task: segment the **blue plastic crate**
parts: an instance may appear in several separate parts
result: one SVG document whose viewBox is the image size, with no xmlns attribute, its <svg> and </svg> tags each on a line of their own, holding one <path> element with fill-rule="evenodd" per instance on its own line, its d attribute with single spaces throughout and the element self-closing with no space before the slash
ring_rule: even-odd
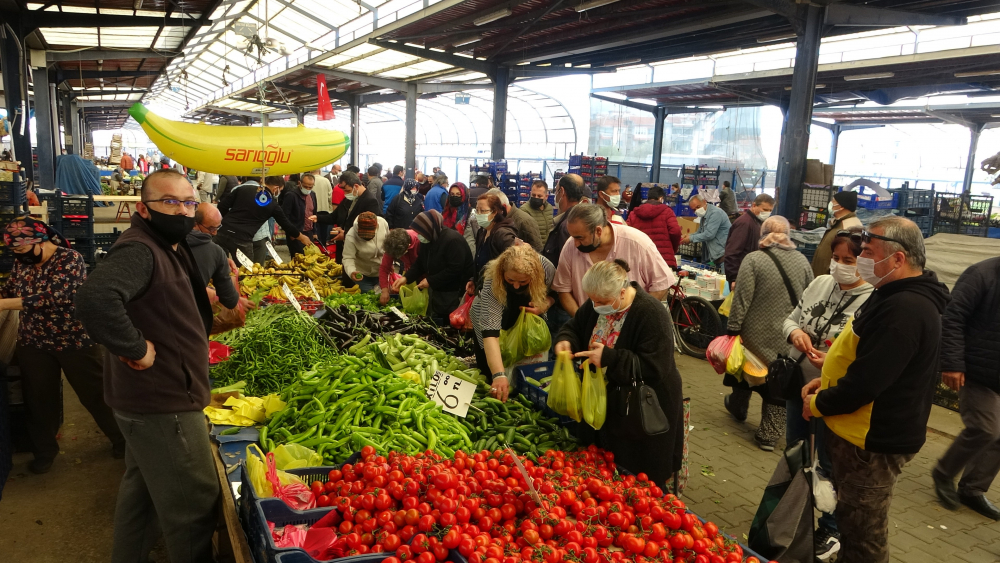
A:
<svg viewBox="0 0 1000 563">
<path fill-rule="evenodd" d="M 859 186 L 858 193 L 858 206 L 862 208 L 871 210 L 882 209 L 897 209 L 898 194 L 891 194 L 891 198 L 880 198 L 872 191 L 866 191 L 863 186 Z"/>
<path fill-rule="evenodd" d="M 304 550 L 294 550 L 278 554 L 275 558 L 276 563 L 317 563 L 317 560 L 308 555 Z M 394 556 L 394 553 L 371 553 L 367 554 L 335 559 L 338 563 L 380 563 L 389 557 Z"/>
<path fill-rule="evenodd" d="M 984 226 L 961 225 L 959 228 L 959 234 L 970 236 L 982 237 L 986 237 L 988 232 L 988 227 Z"/>
<path fill-rule="evenodd" d="M 557 420 L 559 424 L 569 429 L 574 436 L 579 436 L 579 428 L 581 424 L 569 417 L 557 413 L 547 405 L 548 392 L 526 381 L 525 376 L 538 380 L 552 374 L 556 362 L 541 362 L 539 363 L 522 365 L 513 367 L 513 383 L 518 392 L 523 394 L 543 415 Z"/>
<path fill-rule="evenodd" d="M 889 191 L 897 195 L 897 209 L 928 209 L 932 207 L 934 203 L 934 190 L 895 189 Z"/>
<path fill-rule="evenodd" d="M 987 231 L 987 237 L 989 238 L 1000 239 L 1000 228 L 989 227 Z"/>
<path fill-rule="evenodd" d="M 251 526 L 243 526 L 245 531 L 251 551 L 257 563 L 277 563 L 279 554 L 298 552 L 301 556 L 309 557 L 303 561 L 314 561 L 304 550 L 293 548 L 280 548 L 276 546 L 271 534 L 268 522 L 274 523 L 276 527 L 283 527 L 287 525 L 311 525 L 317 522 L 331 511 L 334 507 L 327 507 L 304 511 L 299 511 L 289 508 L 282 500 L 270 498 L 256 501 L 251 518 Z"/>
</svg>

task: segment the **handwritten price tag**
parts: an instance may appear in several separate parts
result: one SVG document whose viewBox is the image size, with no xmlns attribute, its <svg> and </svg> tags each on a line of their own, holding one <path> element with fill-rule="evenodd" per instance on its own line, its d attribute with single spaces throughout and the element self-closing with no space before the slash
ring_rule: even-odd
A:
<svg viewBox="0 0 1000 563">
<path fill-rule="evenodd" d="M 241 250 L 237 249 L 236 254 L 237 261 L 244 267 L 252 272 L 254 263 L 244 254 Z"/>
<path fill-rule="evenodd" d="M 426 392 L 427 397 L 441 406 L 444 411 L 463 418 L 467 415 L 470 403 L 476 390 L 476 385 L 462 379 L 437 370 L 429 381 Z"/>
<path fill-rule="evenodd" d="M 267 249 L 269 253 L 272 257 L 275 263 L 279 265 L 283 263 L 283 262 L 270 241 L 269 239 L 265 244 Z"/>
<path fill-rule="evenodd" d="M 320 296 L 311 279 L 309 280 L 308 281 L 309 285 L 315 297 L 316 301 L 322 302 L 322 298 Z"/>
<path fill-rule="evenodd" d="M 286 297 L 296 310 L 300 312 L 302 311 L 302 307 L 286 283 L 282 285 L 282 290 Z"/>
<path fill-rule="evenodd" d="M 390 307 L 390 309 L 391 313 L 392 312 L 403 321 L 407 321 L 409 320 L 407 315 L 394 306 Z"/>
</svg>

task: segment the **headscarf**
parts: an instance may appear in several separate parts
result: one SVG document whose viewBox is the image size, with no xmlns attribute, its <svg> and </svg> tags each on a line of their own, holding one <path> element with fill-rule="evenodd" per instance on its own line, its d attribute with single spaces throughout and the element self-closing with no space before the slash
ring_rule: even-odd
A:
<svg viewBox="0 0 1000 563">
<path fill-rule="evenodd" d="M 400 192 L 405 194 L 410 193 L 413 189 L 417 188 L 418 185 L 415 179 L 411 178 L 405 179 Z"/>
<path fill-rule="evenodd" d="M 70 248 L 68 242 L 54 229 L 42 221 L 26 215 L 15 219 L 8 224 L 4 232 L 4 242 L 6 246 L 13 248 L 40 244 L 46 241 L 50 241 L 59 246 Z"/>
<path fill-rule="evenodd" d="M 444 226 L 455 230 L 464 235 L 464 231 L 466 227 L 469 214 L 469 209 L 467 191 L 465 184 L 460 182 L 456 182 L 451 185 L 449 189 L 449 194 L 442 213 Z M 460 191 L 462 202 L 458 207 L 452 207 L 450 199 L 450 189 L 457 187 Z"/>
<path fill-rule="evenodd" d="M 432 209 L 418 214 L 414 219 L 410 227 L 410 229 L 422 236 L 430 242 L 434 242 L 443 228 L 443 220 L 442 215 L 436 210 Z"/>
<path fill-rule="evenodd" d="M 777 247 L 790 250 L 795 250 L 796 246 L 789 237 L 790 227 L 789 221 L 782 216 L 774 215 L 765 220 L 761 227 L 761 236 L 759 244 L 761 250 L 772 247 Z"/>
</svg>

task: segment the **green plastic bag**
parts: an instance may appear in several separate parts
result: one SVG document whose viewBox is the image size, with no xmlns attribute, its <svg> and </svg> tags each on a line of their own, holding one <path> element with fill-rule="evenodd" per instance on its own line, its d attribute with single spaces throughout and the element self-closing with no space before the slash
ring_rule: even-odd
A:
<svg viewBox="0 0 1000 563">
<path fill-rule="evenodd" d="M 606 381 L 604 368 L 592 369 L 588 359 L 583 365 L 583 377 L 581 402 L 584 420 L 596 430 L 600 429 L 605 422 L 607 409 Z"/>
<path fill-rule="evenodd" d="M 582 421 L 581 383 L 573 368 L 571 354 L 567 352 L 560 352 L 557 356 L 552 382 L 548 390 L 547 405 L 559 414 L 567 416 L 578 422 Z"/>
<path fill-rule="evenodd" d="M 276 468 L 280 470 L 287 470 L 308 467 L 317 467 L 323 465 L 323 457 L 313 450 L 296 443 L 290 443 L 277 446 L 274 451 Z"/>
<path fill-rule="evenodd" d="M 429 294 L 427 289 L 418 289 L 416 282 L 412 282 L 400 287 L 399 293 L 405 314 L 426 315 L 429 303 Z"/>
<path fill-rule="evenodd" d="M 551 346 L 551 337 L 546 322 L 538 316 L 528 312 L 523 308 L 514 326 L 509 330 L 502 330 L 499 338 L 502 358 L 504 366 L 512 366 L 525 357 L 531 357 L 548 350 Z"/>
</svg>

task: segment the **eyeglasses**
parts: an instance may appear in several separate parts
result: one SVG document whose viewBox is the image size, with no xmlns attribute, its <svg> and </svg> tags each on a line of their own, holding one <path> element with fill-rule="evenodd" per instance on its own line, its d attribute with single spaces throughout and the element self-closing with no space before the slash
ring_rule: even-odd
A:
<svg viewBox="0 0 1000 563">
<path fill-rule="evenodd" d="M 217 234 L 222 225 L 213 227 L 200 224 L 200 226 L 206 230 L 210 234 Z"/>
<path fill-rule="evenodd" d="M 906 248 L 905 243 L 896 239 L 875 234 L 865 230 L 861 232 L 842 230 L 837 233 L 837 236 L 845 236 L 851 238 L 852 241 L 858 244 L 871 244 L 872 239 L 876 239 L 889 242 L 893 242 Z"/>
<path fill-rule="evenodd" d="M 170 198 L 163 198 L 163 199 L 143 201 L 146 204 L 157 202 L 155 203 L 162 203 L 168 207 L 177 208 L 183 206 L 189 210 L 194 210 L 201 203 L 196 200 L 181 200 Z"/>
</svg>

